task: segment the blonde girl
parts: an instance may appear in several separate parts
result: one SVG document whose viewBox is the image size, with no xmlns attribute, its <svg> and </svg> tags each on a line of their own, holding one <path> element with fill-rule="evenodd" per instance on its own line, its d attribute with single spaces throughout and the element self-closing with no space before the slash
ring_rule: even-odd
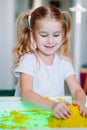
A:
<svg viewBox="0 0 87 130">
<path fill-rule="evenodd" d="M 18 84 L 16 89 L 15 96 L 22 96 L 22 98 L 28 102 L 39 106 L 48 109 L 50 109 L 54 115 L 58 118 L 62 118 L 65 119 L 69 117 L 71 113 L 71 112 L 68 107 L 68 102 L 64 101 L 58 102 L 44 98 L 44 96 L 57 97 L 63 96 L 65 95 L 64 90 L 64 81 L 66 81 L 69 88 L 72 96 L 74 100 L 73 99 L 73 104 L 78 105 L 81 114 L 87 116 L 87 110 L 85 106 L 86 99 L 86 95 L 77 81 L 73 67 L 69 57 L 69 42 L 71 26 L 71 20 L 70 16 L 67 12 L 59 10 L 59 9 L 53 6 L 41 6 L 36 9 L 30 13 L 29 11 L 25 12 L 20 15 L 17 20 L 17 33 L 16 44 L 13 50 L 15 55 L 15 68 L 14 73 L 17 78 L 18 76 Z"/>
</svg>

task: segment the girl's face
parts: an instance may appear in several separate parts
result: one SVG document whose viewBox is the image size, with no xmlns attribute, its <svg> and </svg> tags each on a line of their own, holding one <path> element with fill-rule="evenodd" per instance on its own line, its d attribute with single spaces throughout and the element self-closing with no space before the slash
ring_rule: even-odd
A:
<svg viewBox="0 0 87 130">
<path fill-rule="evenodd" d="M 56 20 L 49 18 L 50 19 L 45 18 L 41 20 L 37 20 L 35 26 L 33 33 L 33 36 L 36 43 L 38 53 L 40 54 L 38 55 L 48 55 L 50 56 L 54 54 L 58 49 L 61 45 L 62 44 L 63 34 L 62 26 L 61 22 L 57 22 Z"/>
</svg>

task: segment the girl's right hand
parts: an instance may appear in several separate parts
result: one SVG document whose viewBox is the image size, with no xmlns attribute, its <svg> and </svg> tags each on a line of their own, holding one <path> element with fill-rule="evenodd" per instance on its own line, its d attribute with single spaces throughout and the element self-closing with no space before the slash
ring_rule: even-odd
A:
<svg viewBox="0 0 87 130">
<path fill-rule="evenodd" d="M 54 106 L 52 108 L 52 114 L 58 118 L 66 119 L 69 118 L 69 117 L 71 113 L 70 109 L 68 107 L 69 103 L 64 101 L 59 101 L 61 102 L 56 102 Z"/>
</svg>

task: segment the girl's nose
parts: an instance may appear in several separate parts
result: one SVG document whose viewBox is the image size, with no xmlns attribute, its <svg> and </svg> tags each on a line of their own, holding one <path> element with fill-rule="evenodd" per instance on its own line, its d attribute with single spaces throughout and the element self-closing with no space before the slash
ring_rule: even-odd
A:
<svg viewBox="0 0 87 130">
<path fill-rule="evenodd" d="M 49 44 L 53 44 L 53 36 L 49 36 Z"/>
</svg>

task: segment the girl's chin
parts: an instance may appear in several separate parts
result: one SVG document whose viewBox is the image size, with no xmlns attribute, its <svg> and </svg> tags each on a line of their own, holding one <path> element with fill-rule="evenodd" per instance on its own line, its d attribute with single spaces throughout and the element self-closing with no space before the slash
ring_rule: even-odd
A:
<svg viewBox="0 0 87 130">
<path fill-rule="evenodd" d="M 45 53 L 43 54 L 49 56 L 54 55 L 54 53 Z"/>
<path fill-rule="evenodd" d="M 48 51 L 38 51 L 39 54 L 48 55 L 46 56 L 50 56 L 54 54 L 55 54 L 56 51 L 52 51 L 46 50 Z"/>
</svg>

